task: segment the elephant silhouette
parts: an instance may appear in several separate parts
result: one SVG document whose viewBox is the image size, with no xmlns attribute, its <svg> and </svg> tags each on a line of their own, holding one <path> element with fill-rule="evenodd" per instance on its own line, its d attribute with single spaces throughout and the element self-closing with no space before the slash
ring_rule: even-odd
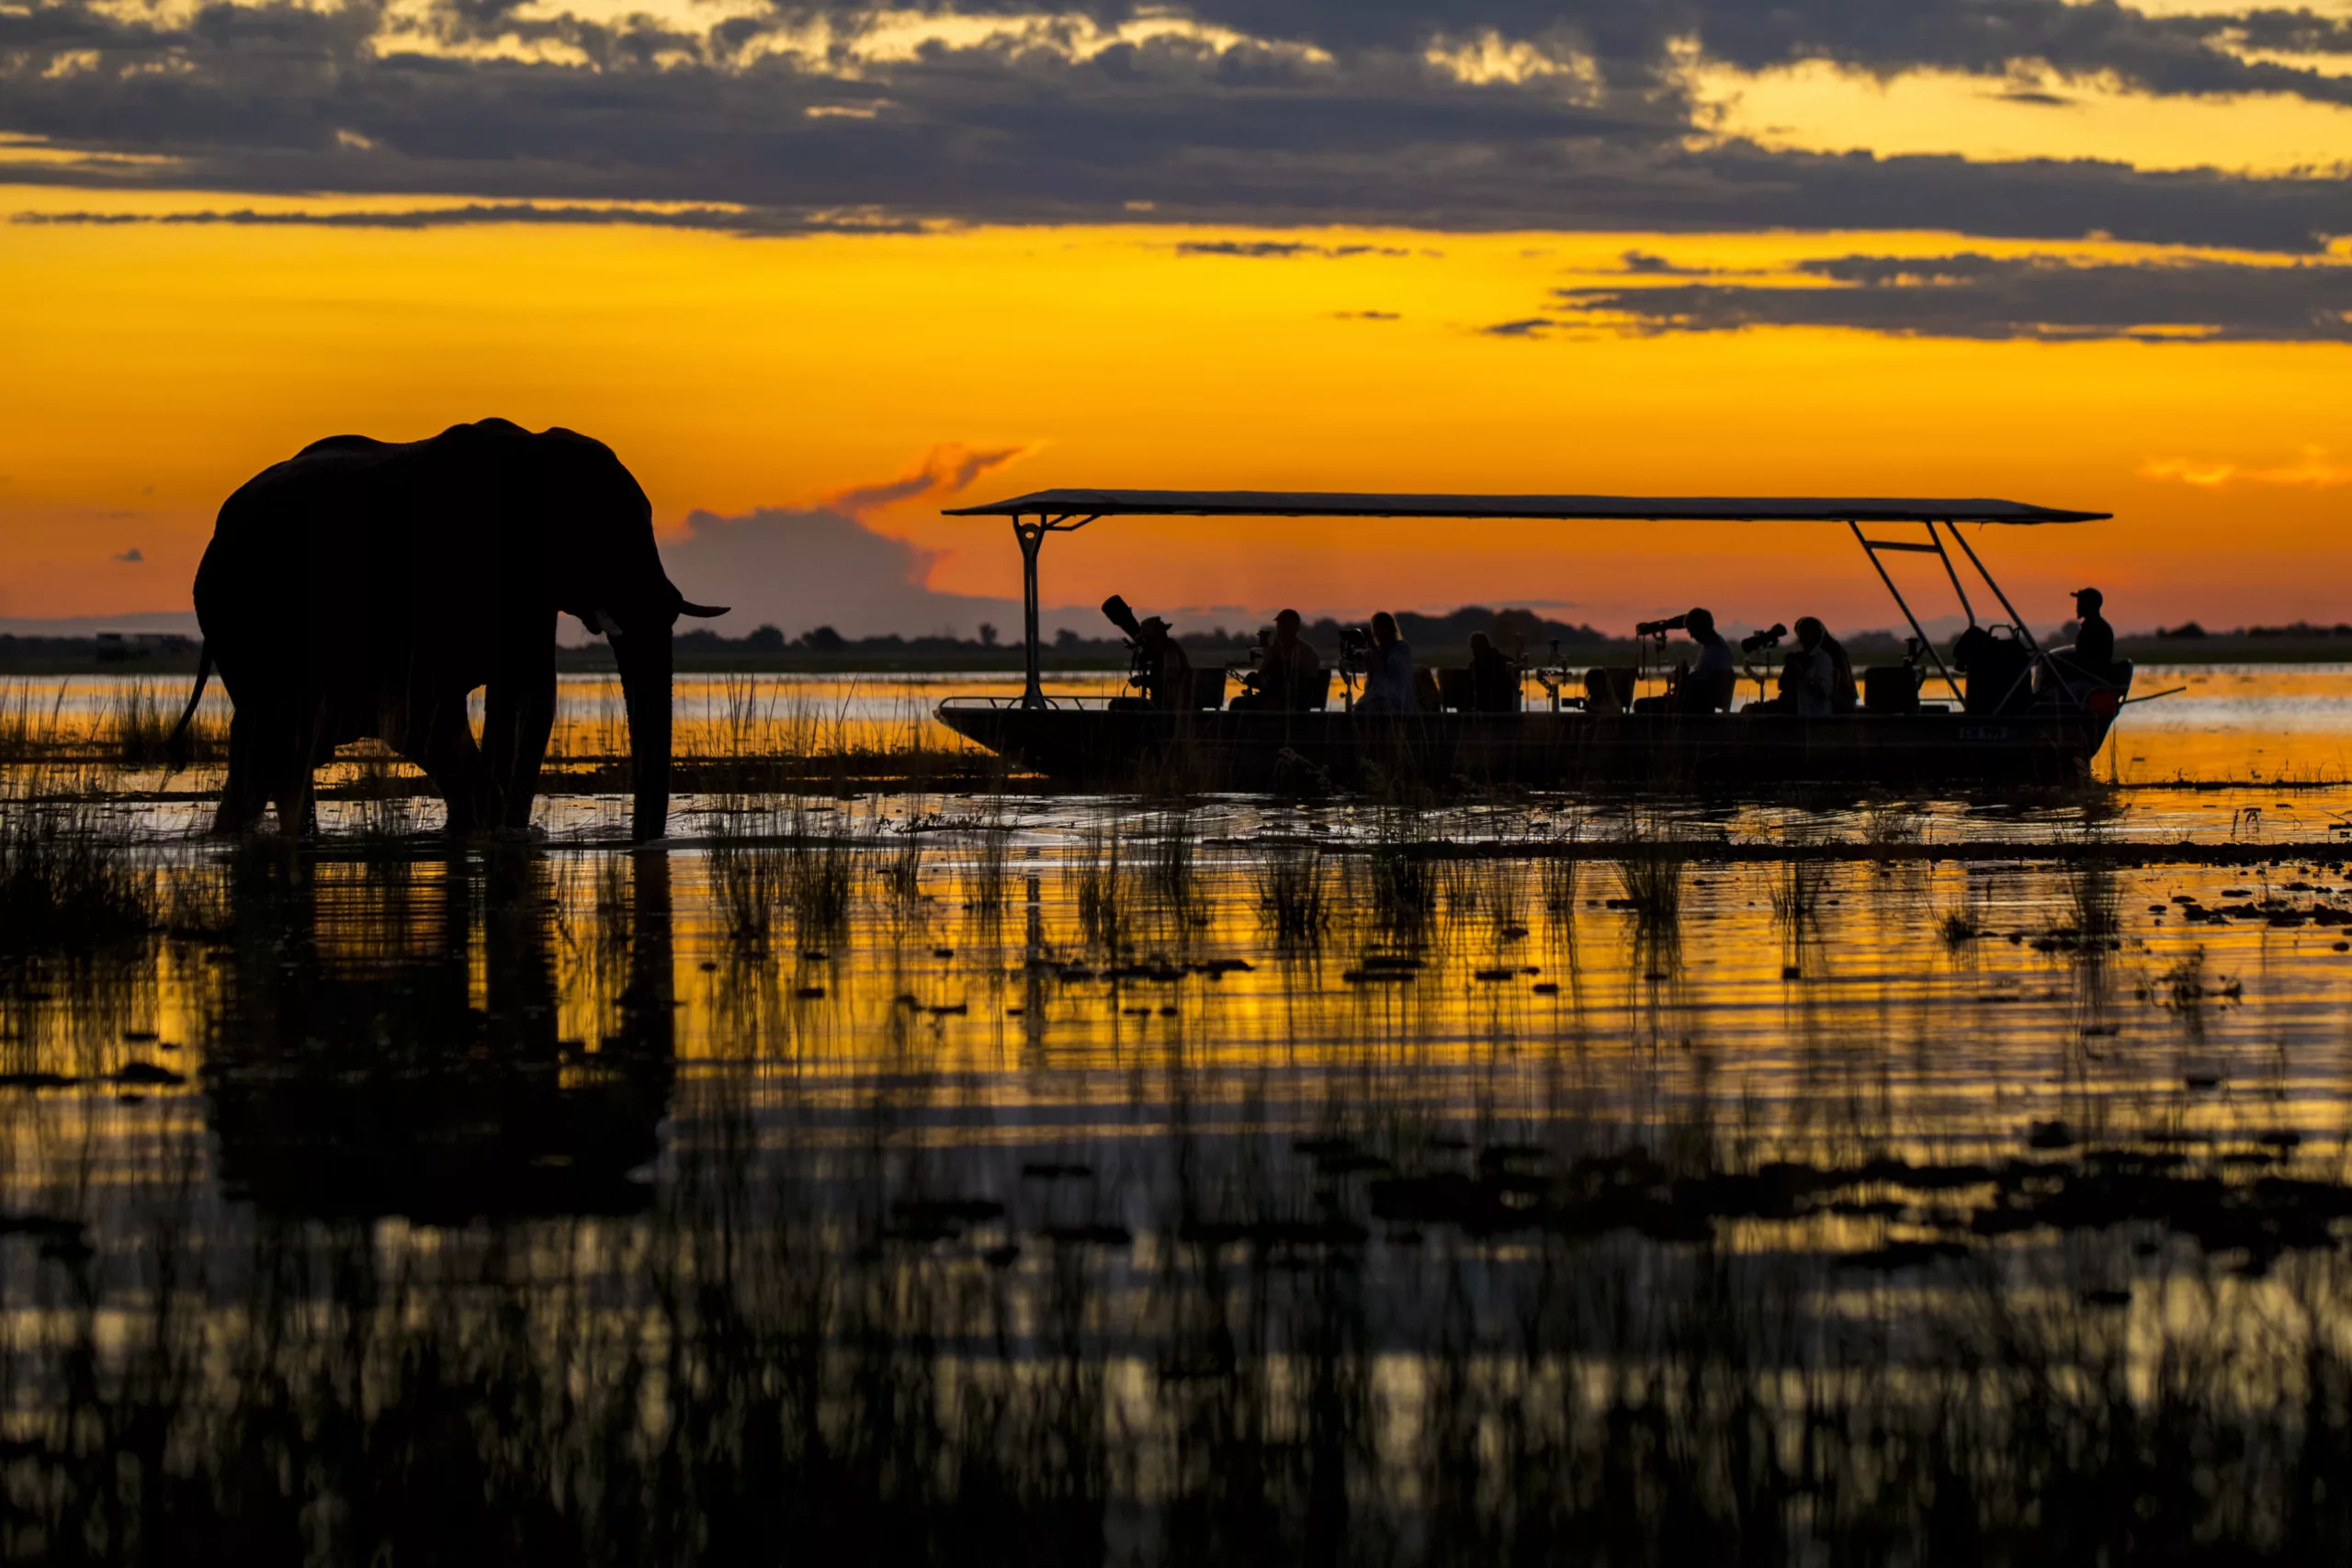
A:
<svg viewBox="0 0 2352 1568">
<path fill-rule="evenodd" d="M 668 807 L 673 626 L 677 617 L 722 615 L 724 609 L 686 603 L 662 570 L 645 492 L 607 446 L 560 427 L 535 434 L 492 418 L 407 444 L 342 434 L 314 443 L 249 480 L 225 502 L 195 580 L 194 600 L 204 639 L 194 690 L 171 741 L 174 761 L 186 760 L 187 729 L 215 665 L 233 703 L 228 773 L 215 829 L 241 833 L 273 802 L 287 833 L 305 831 L 312 819 L 311 773 L 343 743 L 375 737 L 421 768 L 446 802 L 450 833 L 527 828 L 555 711 L 555 620 L 566 613 L 609 637 L 623 684 L 631 754 L 632 837 L 640 841 L 662 836 Z M 478 746 L 467 711 L 473 690 L 485 689 L 485 725 Z"/>
</svg>

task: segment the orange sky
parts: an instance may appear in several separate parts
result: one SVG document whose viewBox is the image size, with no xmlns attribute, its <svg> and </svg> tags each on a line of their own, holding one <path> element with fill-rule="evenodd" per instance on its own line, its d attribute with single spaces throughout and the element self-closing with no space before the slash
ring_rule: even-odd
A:
<svg viewBox="0 0 2352 1568">
<path fill-rule="evenodd" d="M 404 439 L 484 414 L 572 426 L 609 441 L 646 484 L 665 529 L 693 512 L 800 505 L 904 473 L 944 443 L 1026 449 L 960 500 L 1057 485 L 1989 495 L 2118 513 L 2114 524 L 1992 535 L 1990 558 L 2038 623 L 2063 619 L 2062 589 L 2098 581 L 2120 624 L 2351 619 L 2346 522 L 2352 476 L 2345 344 L 1969 342 L 1801 328 L 1655 336 L 1602 328 L 1521 340 L 1478 330 L 1540 310 L 1553 288 L 1607 280 L 1626 250 L 1757 274 L 1843 253 L 2117 255 L 2124 247 L 2006 244 L 1933 234 L 1563 235 L 1039 228 L 764 240 L 616 226 L 493 225 L 413 231 L 15 224 L 0 230 L 0 299 L 8 299 L 8 375 L 0 385 L 0 617 L 180 610 L 218 502 L 246 476 L 316 437 L 345 430 Z M 1349 610 L 1542 602 L 1605 625 L 1709 599 L 1730 617 L 1774 618 L 1821 609 L 1847 626 L 1891 625 L 1883 596 L 1838 531 L 1269 525 L 1108 525 L 1048 547 L 1048 601 L 1088 604 L 1116 588 L 1141 604 Z M 939 551 L 929 585 L 959 593 L 1017 593 L 1017 559 L 1000 526 L 940 521 L 934 499 L 867 516 L 869 525 Z M 266 207 L 264 200 L 0 189 L 0 210 Z M 1367 254 L 1260 259 L 1181 254 L 1180 243 L 1262 238 Z"/>
</svg>

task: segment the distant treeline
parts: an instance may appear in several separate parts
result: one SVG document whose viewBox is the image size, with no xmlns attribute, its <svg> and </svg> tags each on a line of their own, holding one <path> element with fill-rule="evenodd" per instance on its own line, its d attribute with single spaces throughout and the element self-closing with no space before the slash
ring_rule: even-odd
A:
<svg viewBox="0 0 2352 1568">
<path fill-rule="evenodd" d="M 2210 637 L 2238 637 L 2317 639 L 2335 637 L 2352 637 L 2352 623 L 2338 623 L 2329 626 L 2302 621 L 2277 626 L 2243 626 L 2225 632 L 2210 632 L 2193 620 L 2172 628 L 2157 627 L 2153 635 L 2158 639 L 2200 639 Z"/>
<path fill-rule="evenodd" d="M 681 670 L 1007 670 L 1018 668 L 1024 649 L 985 624 L 972 638 L 947 633 L 848 637 L 828 625 L 793 635 L 769 624 L 736 638 L 701 628 L 679 630 L 673 646 Z M 1570 666 L 1623 661 L 1633 658 L 1634 640 L 1582 624 L 1548 619 L 1530 610 L 1465 606 L 1443 615 L 1396 612 L 1400 629 L 1424 665 L 1463 662 L 1471 633 L 1484 631 L 1503 649 L 1534 664 L 1558 660 Z M 2330 660 L 2352 656 L 2352 622 L 2241 626 L 2223 632 L 2191 622 L 2122 637 L 2123 652 L 2144 660 Z M 82 637 L 0 636 L 0 672 L 21 674 L 95 672 L 171 674 L 194 671 L 198 639 L 179 634 L 129 632 Z M 1060 671 L 1124 666 L 1126 644 L 1106 623 L 1099 637 L 1065 626 L 1041 650 L 1041 663 Z M 1179 622 L 1174 630 L 1195 664 L 1244 663 L 1257 642 L 1260 627 L 1197 626 Z M 1842 637 L 1850 657 L 1863 665 L 1901 659 L 1905 638 L 1890 631 L 1864 631 Z M 1326 615 L 1309 624 L 1303 635 L 1328 662 L 1337 658 L 1348 623 Z M 599 640 L 558 650 L 560 668 L 610 668 L 610 650 Z M 1734 620 L 1724 628 L 1736 640 L 1746 626 Z M 2055 634 L 2060 642 L 2072 637 L 2071 623 Z M 1679 636 L 1668 642 L 1669 653 L 1685 646 Z"/>
</svg>

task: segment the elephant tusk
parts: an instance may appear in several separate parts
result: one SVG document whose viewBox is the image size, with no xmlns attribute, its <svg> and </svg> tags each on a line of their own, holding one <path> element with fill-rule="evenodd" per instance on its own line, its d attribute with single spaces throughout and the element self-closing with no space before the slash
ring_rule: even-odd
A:
<svg viewBox="0 0 2352 1568">
<path fill-rule="evenodd" d="M 600 612 L 594 610 L 578 613 L 577 617 L 591 635 L 601 635 L 605 629 L 600 620 Z"/>
<path fill-rule="evenodd" d="M 679 603 L 678 615 L 695 618 L 714 618 L 728 614 L 730 607 L 704 605 L 686 601 L 682 598 Z"/>
</svg>

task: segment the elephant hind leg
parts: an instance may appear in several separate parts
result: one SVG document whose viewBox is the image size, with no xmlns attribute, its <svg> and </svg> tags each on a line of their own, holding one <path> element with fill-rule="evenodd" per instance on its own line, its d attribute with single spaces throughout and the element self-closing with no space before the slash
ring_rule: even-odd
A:
<svg viewBox="0 0 2352 1568">
<path fill-rule="evenodd" d="M 223 836 L 242 835 L 252 829 L 268 805 L 269 784 L 267 774 L 266 721 L 256 713 L 241 709 L 232 714 L 230 726 L 228 773 L 214 820 L 213 832 Z"/>
</svg>

